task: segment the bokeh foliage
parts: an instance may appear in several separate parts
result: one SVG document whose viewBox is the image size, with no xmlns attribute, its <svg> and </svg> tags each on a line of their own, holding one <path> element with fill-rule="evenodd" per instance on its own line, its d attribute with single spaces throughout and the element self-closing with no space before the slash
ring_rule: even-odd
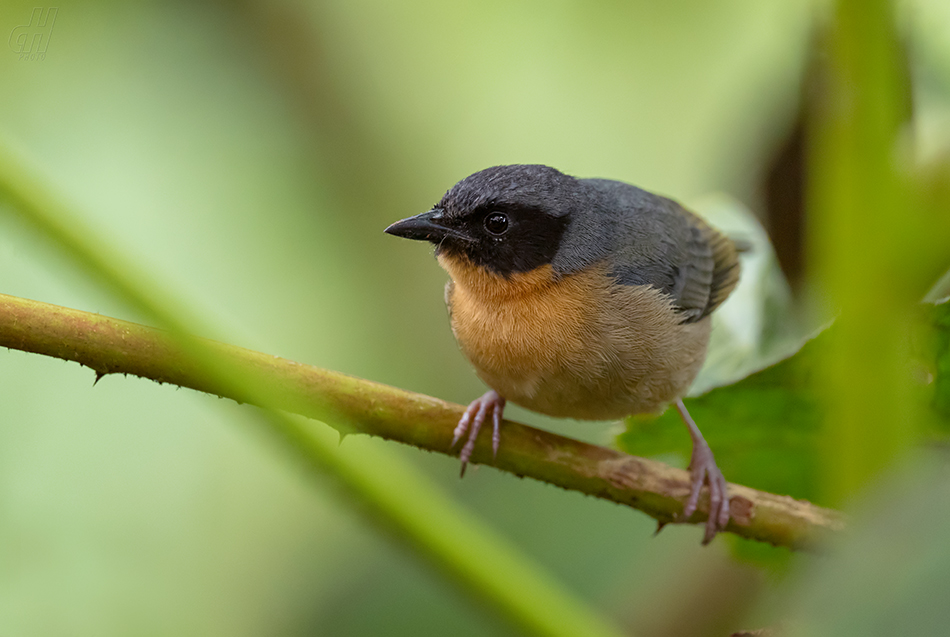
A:
<svg viewBox="0 0 950 637">
<path fill-rule="evenodd" d="M 751 193 L 755 176 L 745 170 L 780 132 L 794 98 L 807 15 L 802 4 L 770 9 L 753 2 L 708 11 L 698 1 L 674 6 L 467 2 L 436 9 L 421 3 L 165 3 L 70 2 L 61 4 L 46 60 L 31 65 L 0 55 L 2 128 L 92 225 L 241 345 L 464 402 L 483 390 L 453 343 L 442 302 L 443 275 L 421 247 L 403 245 L 380 232 L 390 221 L 425 209 L 460 177 L 494 162 L 543 161 L 577 174 L 621 178 L 681 197 L 716 189 Z M 70 366 L 3 351 L 0 361 L 4 417 L 0 422 L 1 489 L 0 502 L 0 624 L 19 634 L 380 634 L 509 634 L 412 558 L 348 516 L 329 485 L 312 488 L 256 435 L 232 427 L 241 410 L 194 394 L 123 378 L 105 378 L 92 390 L 92 377 Z M 637 603 L 640 564 L 666 554 L 701 556 L 696 533 L 672 533 L 653 542 L 645 516 L 482 470 L 458 483 L 456 462 L 394 448 L 486 518 L 530 557 L 542 563 L 580 597 L 632 623 L 655 612 Z M 8 215 L 1 215 L 0 280 L 4 292 L 135 320 L 144 318 L 103 292 Z M 33 5 L 15 1 L 0 5 L 0 27 L 7 31 L 29 19 Z M 360 460 L 376 442 L 349 437 L 340 451 Z M 569 424 L 571 434 L 604 439 L 597 426 Z M 723 144 L 734 161 L 721 162 Z"/>
<path fill-rule="evenodd" d="M 241 344 L 463 402 L 482 391 L 451 340 L 441 302 L 442 275 L 423 250 L 389 241 L 379 231 L 390 221 L 423 210 L 459 177 L 490 164 L 539 160 L 578 175 L 620 178 L 686 200 L 717 189 L 756 205 L 763 162 L 792 124 L 812 25 L 828 17 L 809 3 L 538 3 L 301 2 L 68 2 L 61 5 L 48 56 L 35 65 L 0 56 L 0 128 L 36 159 L 63 194 L 88 213 L 87 222 L 119 244 Z M 313 489 L 255 434 L 233 429 L 243 411 L 202 397 L 127 379 L 108 378 L 91 391 L 92 378 L 62 364 L 0 351 L 0 626 L 22 635 L 511 634 L 401 551 L 355 522 L 326 485 Z M 454 462 L 398 449 L 404 460 L 416 463 L 589 602 L 644 634 L 685 634 L 668 628 L 684 621 L 691 631 L 718 634 L 743 626 L 742 611 L 763 595 L 786 593 L 726 559 L 718 546 L 702 551 L 696 530 L 671 528 L 650 540 L 651 522 L 615 507 L 481 470 L 459 484 Z M 94 286 L 8 215 L 0 215 L 0 284 L 5 292 L 133 319 L 142 318 Z M 938 158 L 950 119 L 950 64 L 944 3 L 920 0 L 906 18 L 917 109 L 912 136 Z M 808 432 L 792 427 L 791 455 L 775 460 L 777 476 L 804 476 L 800 489 L 815 488 L 808 480 Z M 773 460 L 778 454 L 772 426 L 735 434 Z M 805 378 L 792 359 L 743 402 L 772 396 L 775 383 Z M 0 5 L 0 28 L 7 31 L 27 20 L 34 5 L 14 0 Z M 731 454 L 706 414 L 696 416 L 726 466 Z M 765 458 L 736 452 L 734 471 L 761 474 Z M 551 424 L 580 437 L 607 439 L 595 425 Z M 348 438 L 342 452 L 366 459 L 376 442 Z M 850 272 L 842 283 L 863 288 L 867 274 Z M 870 552 L 885 556 L 892 545 L 886 535 Z M 642 454 L 654 438 L 647 435 L 629 444 Z M 946 199 L 935 196 L 928 210 L 946 211 Z M 703 606 L 714 592 L 735 598 Z M 926 518 L 926 503 L 905 515 Z M 917 277 L 906 294 L 915 303 Z"/>
</svg>

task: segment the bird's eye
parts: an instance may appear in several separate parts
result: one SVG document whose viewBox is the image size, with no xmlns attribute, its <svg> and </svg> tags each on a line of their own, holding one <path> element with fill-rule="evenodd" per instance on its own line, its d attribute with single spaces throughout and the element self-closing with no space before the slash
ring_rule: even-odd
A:
<svg viewBox="0 0 950 637">
<path fill-rule="evenodd" d="M 498 236 L 502 235 L 508 230 L 509 224 L 508 218 L 505 214 L 498 212 L 493 212 L 485 217 L 484 224 L 486 229 L 492 234 Z"/>
</svg>

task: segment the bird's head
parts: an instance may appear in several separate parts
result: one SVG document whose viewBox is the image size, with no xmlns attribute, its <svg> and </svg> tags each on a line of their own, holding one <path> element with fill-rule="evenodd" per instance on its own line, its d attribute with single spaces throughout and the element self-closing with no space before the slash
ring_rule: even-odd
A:
<svg viewBox="0 0 950 637">
<path fill-rule="evenodd" d="M 436 255 L 442 257 L 461 257 L 480 267 L 502 276 L 525 272 L 550 264 L 558 249 L 574 209 L 582 205 L 585 191 L 576 179 L 544 165 L 509 165 L 489 168 L 473 174 L 454 185 L 431 210 L 395 223 L 385 229 L 387 233 L 414 240 L 426 240 L 436 245 Z"/>
</svg>

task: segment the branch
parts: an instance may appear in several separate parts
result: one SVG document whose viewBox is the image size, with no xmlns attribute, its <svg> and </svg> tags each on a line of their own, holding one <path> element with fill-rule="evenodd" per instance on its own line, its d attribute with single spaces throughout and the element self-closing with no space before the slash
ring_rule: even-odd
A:
<svg viewBox="0 0 950 637">
<path fill-rule="evenodd" d="M 464 407 L 427 396 L 225 344 L 205 340 L 205 344 L 237 372 L 253 380 L 275 403 L 268 405 L 326 422 L 344 434 L 361 432 L 451 456 L 451 435 Z M 95 370 L 98 377 L 112 373 L 130 374 L 244 402 L 244 398 L 210 380 L 184 355 L 165 331 L 99 315 L 0 294 L 0 346 L 78 362 Z M 472 461 L 642 510 L 662 523 L 672 522 L 681 511 L 690 491 L 688 471 L 586 443 L 506 420 L 502 429 L 503 445 L 494 459 L 486 436 L 477 445 Z M 732 519 L 726 530 L 743 537 L 792 548 L 814 548 L 828 534 L 845 526 L 841 513 L 787 497 L 729 484 Z M 698 510 L 688 522 L 703 523 L 708 512 L 708 495 L 705 491 Z"/>
</svg>

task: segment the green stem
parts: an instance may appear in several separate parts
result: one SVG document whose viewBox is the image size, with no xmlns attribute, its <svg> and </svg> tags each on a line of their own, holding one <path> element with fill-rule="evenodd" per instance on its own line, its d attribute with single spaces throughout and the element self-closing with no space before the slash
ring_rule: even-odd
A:
<svg viewBox="0 0 950 637">
<path fill-rule="evenodd" d="M 352 497 L 364 506 L 356 507 L 416 550 L 419 554 L 524 633 L 563 637 L 582 635 L 614 636 L 622 634 L 587 606 L 557 586 L 551 576 L 543 572 L 432 485 L 409 465 L 381 449 L 371 453 L 375 457 L 353 460 L 338 451 L 336 442 L 316 427 L 283 412 L 267 409 L 260 411 L 260 423 L 286 445 L 309 471 L 331 476 Z M 165 328 L 180 352 L 175 363 L 219 392 L 258 405 L 277 405 L 280 393 L 269 383 L 258 387 L 248 369 L 230 367 L 220 345 L 187 336 L 215 332 L 187 313 L 171 294 L 162 293 L 154 281 L 109 249 L 109 243 L 87 231 L 73 210 L 55 197 L 4 145 L 0 144 L 0 200 L 132 307 Z"/>
<path fill-rule="evenodd" d="M 898 130 L 908 116 L 909 86 L 894 25 L 893 5 L 885 0 L 844 0 L 836 3 L 825 75 L 818 84 L 811 125 L 809 179 L 809 229 L 815 267 L 812 280 L 840 316 L 823 369 L 828 417 L 826 464 L 828 499 L 840 503 L 849 498 L 913 442 L 916 419 L 908 402 L 910 309 L 926 288 L 914 282 L 915 262 L 926 257 L 920 238 L 920 208 L 911 201 L 896 168 Z"/>
</svg>

